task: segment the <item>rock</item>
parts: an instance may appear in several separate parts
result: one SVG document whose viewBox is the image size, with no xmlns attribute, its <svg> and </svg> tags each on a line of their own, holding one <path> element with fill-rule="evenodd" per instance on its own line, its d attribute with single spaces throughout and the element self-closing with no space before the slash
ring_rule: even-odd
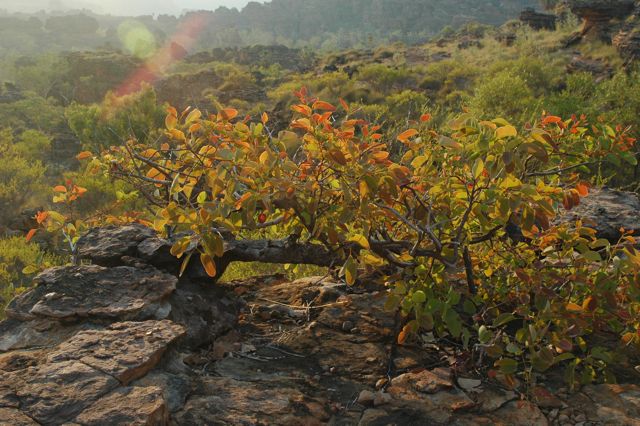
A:
<svg viewBox="0 0 640 426">
<path fill-rule="evenodd" d="M 376 407 L 390 403 L 393 397 L 389 394 L 384 392 L 379 392 L 375 394 L 375 399 L 374 397 L 373 405 Z"/>
<path fill-rule="evenodd" d="M 536 404 L 541 408 L 562 408 L 563 402 L 555 395 L 551 392 L 545 388 L 541 386 L 537 386 L 532 391 L 533 395 L 533 399 Z"/>
<path fill-rule="evenodd" d="M 36 426 L 39 424 L 20 411 L 16 409 L 12 408 L 0 408 L 0 421 L 2 424 L 14 426 Z"/>
<path fill-rule="evenodd" d="M 596 77 L 599 81 L 613 77 L 613 69 L 607 64 L 600 60 L 596 60 L 585 58 L 579 55 L 575 55 L 567 66 L 567 73 L 589 73 Z"/>
<path fill-rule="evenodd" d="M 103 266 L 122 266 L 122 257 L 126 256 L 133 257 L 137 257 L 139 244 L 145 240 L 156 237 L 156 233 L 151 228 L 138 224 L 132 224 L 118 227 L 116 226 L 110 226 L 92 229 L 80 238 L 78 242 L 78 250 L 80 258 L 85 259 L 90 259 L 93 263 Z"/>
<path fill-rule="evenodd" d="M 372 405 L 376 397 L 376 394 L 368 390 L 364 390 L 360 392 L 360 393 L 357 400 L 358 403 L 365 406 Z"/>
<path fill-rule="evenodd" d="M 177 282 L 176 277 L 161 272 L 154 268 L 137 269 L 130 267 L 103 268 L 99 266 L 88 266 L 60 267 L 50 269 L 37 276 L 34 281 L 36 288 L 14 299 L 7 308 L 6 313 L 9 318 L 27 321 L 44 317 L 55 320 L 77 320 L 86 318 L 105 319 L 117 319 L 121 320 L 154 318 L 157 311 L 161 310 L 161 302 L 175 290 Z"/>
<path fill-rule="evenodd" d="M 493 413 L 491 416 L 495 420 L 497 425 L 522 426 L 544 426 L 548 425 L 548 420 L 536 405 L 526 401 L 512 401 Z"/>
<path fill-rule="evenodd" d="M 139 387 L 155 386 L 162 389 L 164 401 L 166 401 L 168 410 L 172 413 L 181 409 L 184 405 L 187 398 L 191 391 L 191 381 L 188 377 L 163 371 L 154 370 L 142 378 L 132 383 L 132 386 L 141 386 Z"/>
<path fill-rule="evenodd" d="M 620 228 L 636 231 L 640 231 L 640 200 L 637 195 L 633 193 L 614 190 L 606 188 L 601 189 L 591 189 L 588 196 L 581 198 L 581 204 L 569 211 L 563 212 L 555 219 L 554 223 L 574 222 L 581 219 L 585 225 L 594 228 L 597 232 L 598 238 L 603 238 L 616 243 L 620 236 Z"/>
<path fill-rule="evenodd" d="M 409 373 L 403 374 L 391 380 L 391 387 L 395 389 L 405 388 L 417 391 L 422 393 L 433 394 L 445 390 L 451 390 L 454 386 L 451 377 L 451 370 L 439 368 L 431 371 L 426 370 L 416 373 Z"/>
<path fill-rule="evenodd" d="M 125 387 L 116 390 L 98 400 L 91 406 L 78 415 L 73 421 L 83 425 L 91 426 L 108 425 L 154 425 L 163 426 L 169 424 L 169 414 L 160 387 Z"/>
<path fill-rule="evenodd" d="M 143 376 L 156 365 L 169 345 L 176 339 L 184 334 L 184 328 L 169 321 L 147 321 L 140 323 L 129 322 L 113 324 L 105 330 L 87 331 L 80 332 L 68 341 L 62 344 L 48 355 L 47 360 L 51 363 L 70 360 L 76 360 L 112 376 L 125 385 L 138 378 Z"/>
<path fill-rule="evenodd" d="M 465 391 L 466 392 L 477 392 L 481 391 L 481 389 L 482 381 L 480 380 L 464 378 L 458 378 L 457 383 L 461 389 Z"/>
<path fill-rule="evenodd" d="M 217 424 L 235 425 L 256 424 L 286 425 L 293 424 L 315 425 L 330 418 L 325 410 L 318 411 L 318 407 L 314 406 L 312 411 L 305 402 L 309 402 L 309 398 L 299 390 L 285 386 L 273 386 L 266 387 L 257 382 L 247 382 L 221 377 L 211 377 L 204 380 L 204 386 L 199 393 L 188 400 L 184 408 L 173 417 L 176 425 Z"/>
<path fill-rule="evenodd" d="M 624 385 L 602 384 L 604 385 L 592 385 L 586 386 L 581 390 L 593 403 L 588 406 L 581 406 L 581 411 L 586 414 L 587 418 L 591 421 L 600 421 L 608 424 L 627 425 L 636 426 L 640 425 L 640 392 L 640 386 L 630 384 Z"/>
<path fill-rule="evenodd" d="M 540 30 L 544 29 L 554 31 L 556 28 L 556 24 L 557 18 L 555 15 L 536 12 L 534 8 L 525 8 L 521 13 L 519 17 L 520 21 L 527 25 L 536 30 Z"/>
<path fill-rule="evenodd" d="M 487 413 L 494 412 L 509 402 L 515 400 L 518 396 L 512 391 L 506 391 L 490 389 L 486 389 L 482 392 L 475 395 L 475 399 L 479 407 L 481 412 Z"/>
<path fill-rule="evenodd" d="M 623 19 L 630 15 L 635 6 L 635 0 L 568 0 L 567 3 L 573 13 L 584 21 L 584 25 L 580 35 L 584 36 L 588 36 L 600 39 L 606 42 L 611 42 L 612 28 L 611 21 Z"/>
<path fill-rule="evenodd" d="M 95 401 L 118 386 L 117 380 L 107 374 L 101 372 L 78 361 L 65 361 L 36 367 L 32 367 L 20 372 L 11 373 L 6 379 L 14 390 L 16 396 L 20 403 L 20 409 L 38 422 L 44 424 L 59 424 L 71 419 L 89 406 Z"/>
</svg>

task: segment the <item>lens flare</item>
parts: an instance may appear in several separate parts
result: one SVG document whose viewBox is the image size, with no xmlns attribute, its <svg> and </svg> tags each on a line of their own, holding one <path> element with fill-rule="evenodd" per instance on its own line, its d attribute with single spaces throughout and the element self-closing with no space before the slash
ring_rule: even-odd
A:
<svg viewBox="0 0 640 426">
<path fill-rule="evenodd" d="M 117 32 L 119 38 L 123 46 L 127 52 L 139 58 L 146 59 L 151 57 L 157 51 L 157 44 L 154 36 L 145 25 L 138 21 L 129 19 L 123 22 L 119 25 Z"/>
<path fill-rule="evenodd" d="M 145 63 L 124 81 L 115 91 L 116 96 L 125 96 L 131 94 L 140 90 L 143 84 L 152 84 L 159 80 L 168 67 L 173 63 L 181 60 L 187 55 L 188 51 L 195 43 L 199 35 L 207 24 L 208 20 L 205 14 L 198 14 L 197 13 L 189 16 L 182 22 L 177 31 L 162 47 L 149 56 Z M 135 40 L 141 40 L 134 37 L 131 38 Z"/>
</svg>

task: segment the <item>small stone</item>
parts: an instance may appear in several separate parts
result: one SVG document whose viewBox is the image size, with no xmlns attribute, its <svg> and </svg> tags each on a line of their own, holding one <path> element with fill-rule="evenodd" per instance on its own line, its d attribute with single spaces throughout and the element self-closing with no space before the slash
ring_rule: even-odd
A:
<svg viewBox="0 0 640 426">
<path fill-rule="evenodd" d="M 357 400 L 359 404 L 367 406 L 373 404 L 376 397 L 376 395 L 372 392 L 368 390 L 365 390 L 361 391 Z"/>
<path fill-rule="evenodd" d="M 391 402 L 392 398 L 390 394 L 382 392 L 378 392 L 375 396 L 373 403 L 375 407 L 376 407 L 387 404 Z"/>
<path fill-rule="evenodd" d="M 457 381 L 458 385 L 465 391 L 470 392 L 478 392 L 482 389 L 481 388 L 482 381 L 480 380 L 464 378 L 459 378 Z"/>
<path fill-rule="evenodd" d="M 577 422 L 586 422 L 587 419 L 585 414 L 581 413 L 581 414 L 576 415 L 574 419 Z"/>
<path fill-rule="evenodd" d="M 336 367 L 331 367 L 329 370 L 329 372 L 333 374 L 337 371 Z"/>
<path fill-rule="evenodd" d="M 376 357 L 368 357 L 367 359 L 366 357 L 366 362 L 369 363 L 374 363 L 378 360 L 377 359 Z"/>
<path fill-rule="evenodd" d="M 342 324 L 342 330 L 345 331 L 351 331 L 354 327 L 354 326 L 353 322 L 349 321 L 344 321 Z"/>
<path fill-rule="evenodd" d="M 566 423 L 570 421 L 570 417 L 565 414 L 560 414 L 558 418 L 558 422 L 562 423 Z"/>
<path fill-rule="evenodd" d="M 551 420 L 555 419 L 558 415 L 559 414 L 559 410 L 558 409 L 554 409 L 549 412 L 548 418 Z"/>
</svg>

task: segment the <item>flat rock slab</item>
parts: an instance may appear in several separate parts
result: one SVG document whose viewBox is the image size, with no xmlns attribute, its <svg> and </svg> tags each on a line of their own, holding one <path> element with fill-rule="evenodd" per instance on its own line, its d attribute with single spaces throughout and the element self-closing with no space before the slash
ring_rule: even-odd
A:
<svg viewBox="0 0 640 426">
<path fill-rule="evenodd" d="M 592 189 L 588 196 L 581 198 L 580 205 L 560 215 L 554 222 L 558 223 L 573 222 L 581 219 L 585 225 L 596 230 L 599 238 L 603 238 L 616 243 L 620 237 L 620 229 L 640 231 L 640 200 L 635 193 L 614 190 L 603 188 L 601 189 Z"/>
<path fill-rule="evenodd" d="M 162 392 L 162 388 L 151 386 L 149 387 L 127 387 L 119 388 L 98 400 L 74 419 L 74 423 L 90 426 L 113 425 L 144 426 L 148 425 L 161 426 L 169 424 L 169 415 Z"/>
<path fill-rule="evenodd" d="M 130 320 L 153 317 L 160 308 L 160 303 L 176 289 L 177 278 L 151 267 L 140 269 L 125 267 L 106 268 L 94 265 L 89 266 L 62 267 L 49 269 L 36 277 L 34 289 L 18 297 L 11 302 L 6 311 L 9 318 L 27 321 L 39 318 L 47 318 L 57 320 L 76 320 L 85 318 Z"/>
<path fill-rule="evenodd" d="M 112 377 L 78 361 L 68 361 L 52 364 L 46 364 L 36 367 L 32 367 L 19 372 L 10 373 L 3 378 L 13 390 L 19 402 L 19 409 L 41 424 L 60 424 L 71 419 L 88 407 L 96 400 L 119 386 L 118 381 Z"/>
<path fill-rule="evenodd" d="M 104 266 L 115 266 L 122 265 L 122 257 L 126 256 L 133 257 L 137 257 L 137 247 L 143 241 L 150 238 L 154 238 L 157 234 L 151 228 L 138 224 L 132 224 L 120 227 L 114 226 L 110 226 L 99 228 L 94 228 L 80 238 L 78 242 L 78 251 L 80 257 L 90 259 L 93 263 Z"/>
<path fill-rule="evenodd" d="M 47 361 L 51 363 L 72 360 L 77 360 L 102 372 L 114 377 L 125 385 L 138 378 L 142 377 L 156 365 L 169 345 L 186 332 L 182 326 L 166 321 L 125 322 L 114 324 L 104 330 L 92 330 L 80 332 L 70 339 L 60 345 L 47 356 Z"/>
<path fill-rule="evenodd" d="M 23 413 L 16 409 L 8 408 L 0 408 L 0 423 L 13 426 L 35 426 L 39 424 Z"/>
</svg>

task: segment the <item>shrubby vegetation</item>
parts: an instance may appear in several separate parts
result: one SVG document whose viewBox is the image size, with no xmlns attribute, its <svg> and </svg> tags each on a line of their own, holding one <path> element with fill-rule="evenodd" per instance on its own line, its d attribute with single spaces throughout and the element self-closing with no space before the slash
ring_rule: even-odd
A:
<svg viewBox="0 0 640 426">
<path fill-rule="evenodd" d="M 573 54 L 561 46 L 577 25 L 570 19 L 556 31 L 537 32 L 511 24 L 498 29 L 484 25 L 451 22 L 450 16 L 431 16 L 443 30 L 432 43 L 408 46 L 394 41 L 420 39 L 428 35 L 406 28 L 406 10 L 433 15 L 428 2 L 379 2 L 363 19 L 341 3 L 344 14 L 328 16 L 338 7 L 327 6 L 296 21 L 284 16 L 296 8 L 285 0 L 266 5 L 253 4 L 242 13 L 224 8 L 207 17 L 225 24 L 206 28 L 196 49 L 203 50 L 180 61 L 180 46 L 172 46 L 172 63 L 153 69 L 153 87 L 134 80 L 151 54 L 119 44 L 119 18 L 76 16 L 52 20 L 38 18 L 0 27 L 7 40 L 22 40 L 22 51 L 11 51 L 0 66 L 0 79 L 13 81 L 0 92 L 0 228 L 5 235 L 28 234 L 31 245 L 22 237 L 0 239 L 0 296 L 6 302 L 41 267 L 74 259 L 76 240 L 87 227 L 106 223 L 141 222 L 157 228 L 192 231 L 192 236 L 177 241 L 172 252 L 186 262 L 201 262 L 212 277 L 230 279 L 277 269 L 272 266 L 229 264 L 219 229 L 246 240 L 287 238 L 298 250 L 280 270 L 294 275 L 329 270 L 352 286 L 378 273 L 387 284 L 389 313 L 401 312 L 405 327 L 397 340 L 402 344 L 429 330 L 483 361 L 487 374 L 509 384 L 522 377 L 534 383 L 538 375 L 561 365 L 570 384 L 613 380 L 612 369 L 621 354 L 597 342 L 602 335 L 614 336 L 618 344 L 635 349 L 640 342 L 637 271 L 640 263 L 630 234 L 615 242 L 601 241 L 584 225 L 553 226 L 555 215 L 576 205 L 592 185 L 608 184 L 638 191 L 636 139 L 640 122 L 640 78 L 633 68 L 621 69 L 610 46 L 598 45 L 587 50 L 593 59 L 609 61 L 610 73 L 565 72 Z M 324 53 L 282 47 L 237 48 L 262 36 L 291 46 L 304 28 L 310 39 L 300 44 L 349 49 Z M 189 15 L 180 20 L 170 17 L 137 19 L 155 34 L 159 47 Z M 107 40 L 113 45 L 102 50 L 55 55 L 25 54 L 59 46 L 92 48 Z M 483 7 L 488 22 L 498 19 L 497 1 Z M 325 19 L 333 25 L 321 28 L 305 25 L 305 19 Z M 264 27 L 271 14 L 282 15 L 283 25 Z M 241 19 L 252 24 L 233 32 L 225 27 Z M 444 8 L 459 8 L 464 2 L 438 2 Z M 507 46 L 500 36 L 507 32 L 516 38 Z M 39 44 L 54 29 L 62 35 Z M 398 22 L 387 22 L 391 4 Z M 369 35 L 357 25 L 366 17 Z M 370 23 L 385 18 L 384 30 Z M 305 249 L 313 250 L 313 259 L 304 258 Z M 54 235 L 32 231 L 40 226 Z M 378 46 L 381 39 L 396 43 Z"/>
</svg>

